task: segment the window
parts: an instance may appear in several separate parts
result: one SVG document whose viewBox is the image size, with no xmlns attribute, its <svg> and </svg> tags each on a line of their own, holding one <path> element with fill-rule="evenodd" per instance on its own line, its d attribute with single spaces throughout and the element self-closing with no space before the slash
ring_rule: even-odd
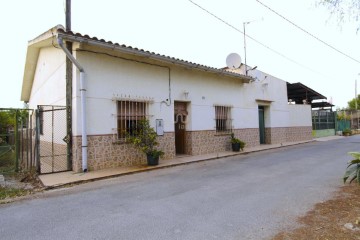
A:
<svg viewBox="0 0 360 240">
<path fill-rule="evenodd" d="M 216 132 L 231 132 L 231 128 L 232 124 L 231 119 L 231 107 L 229 106 L 215 106 L 215 116 Z"/>
<path fill-rule="evenodd" d="M 143 101 L 131 101 L 123 100 L 117 102 L 117 122 L 118 138 L 121 140 L 125 140 L 128 134 L 133 135 L 136 131 L 137 125 L 140 120 L 146 119 L 148 115 L 147 116 L 149 102 Z"/>
</svg>

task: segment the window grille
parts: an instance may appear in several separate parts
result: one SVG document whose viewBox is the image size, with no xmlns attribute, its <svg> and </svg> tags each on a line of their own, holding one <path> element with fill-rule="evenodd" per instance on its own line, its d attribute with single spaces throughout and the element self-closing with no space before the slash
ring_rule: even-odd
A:
<svg viewBox="0 0 360 240">
<path fill-rule="evenodd" d="M 231 132 L 232 126 L 231 111 L 231 107 L 229 106 L 215 106 L 215 118 L 216 132 L 223 133 Z"/>
<path fill-rule="evenodd" d="M 117 101 L 117 132 L 119 140 L 126 140 L 126 136 L 135 134 L 138 124 L 140 120 L 148 119 L 149 114 L 148 116 L 149 102 L 147 101 L 120 100 L 122 101 Z"/>
</svg>

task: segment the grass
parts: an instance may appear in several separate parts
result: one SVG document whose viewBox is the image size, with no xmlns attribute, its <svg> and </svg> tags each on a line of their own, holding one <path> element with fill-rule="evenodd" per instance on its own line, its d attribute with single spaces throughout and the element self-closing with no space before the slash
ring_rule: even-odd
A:
<svg viewBox="0 0 360 240">
<path fill-rule="evenodd" d="M 1 174 L 7 177 L 16 177 L 18 174 L 15 173 L 15 152 L 11 145 L 9 145 L 5 143 L 0 143 L 0 174 Z M 27 195 L 32 192 L 31 191 L 31 190 L 21 188 L 17 188 L 9 186 L 0 186 L 0 200 L 5 200 Z"/>
<path fill-rule="evenodd" d="M 17 197 L 24 196 L 30 193 L 30 190 L 22 189 L 13 188 L 0 186 L 0 200 L 2 200 Z"/>
<path fill-rule="evenodd" d="M 4 174 L 13 173 L 15 169 L 15 152 L 13 148 L 9 145 L 4 144 L 0 144 L 0 174 Z"/>
</svg>

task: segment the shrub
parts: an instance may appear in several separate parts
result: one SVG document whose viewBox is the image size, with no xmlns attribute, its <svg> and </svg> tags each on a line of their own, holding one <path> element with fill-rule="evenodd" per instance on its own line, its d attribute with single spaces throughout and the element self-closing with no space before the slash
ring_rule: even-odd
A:
<svg viewBox="0 0 360 240">
<path fill-rule="evenodd" d="M 351 130 L 347 128 L 348 129 L 344 129 L 343 131 L 343 135 L 351 135 Z"/>
<path fill-rule="evenodd" d="M 149 121 L 145 119 L 146 120 L 140 120 L 137 125 L 136 131 L 131 135 L 128 134 L 128 136 L 127 141 L 133 144 L 137 147 L 143 152 L 148 155 L 152 155 L 154 157 L 160 157 L 165 154 L 164 153 L 163 151 L 157 149 L 156 147 L 158 144 L 157 139 L 157 135 L 155 131 L 150 125 Z"/>
<path fill-rule="evenodd" d="M 343 180 L 345 184 L 348 179 L 349 183 L 353 182 L 355 179 L 360 185 L 360 153 L 358 152 L 350 152 L 347 154 L 349 154 L 354 157 L 354 159 L 348 162 L 348 167 L 347 165 L 346 171 L 343 177 Z"/>
<path fill-rule="evenodd" d="M 240 143 L 240 149 L 243 150 L 246 144 L 246 143 L 237 138 L 234 137 L 234 133 L 231 133 L 231 143 L 233 144 Z"/>
</svg>

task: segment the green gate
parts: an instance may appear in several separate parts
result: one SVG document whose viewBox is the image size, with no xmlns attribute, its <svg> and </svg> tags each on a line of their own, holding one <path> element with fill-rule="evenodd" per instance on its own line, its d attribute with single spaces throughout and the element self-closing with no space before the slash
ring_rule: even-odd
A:
<svg viewBox="0 0 360 240">
<path fill-rule="evenodd" d="M 351 121 L 349 120 L 338 120 L 336 126 L 337 124 L 336 129 L 336 131 L 342 131 L 346 129 L 351 129 Z"/>
</svg>

